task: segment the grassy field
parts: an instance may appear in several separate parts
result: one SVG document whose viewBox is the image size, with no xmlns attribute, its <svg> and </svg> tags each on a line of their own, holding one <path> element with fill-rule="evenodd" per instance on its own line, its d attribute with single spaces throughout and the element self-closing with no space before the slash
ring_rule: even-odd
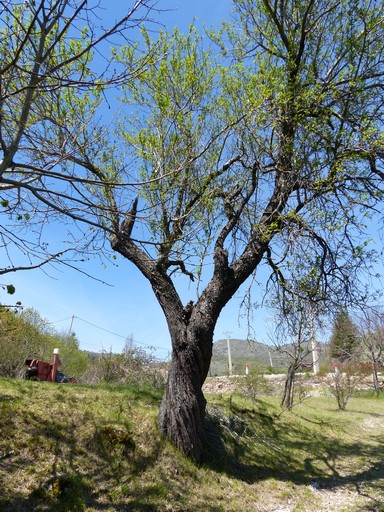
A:
<svg viewBox="0 0 384 512">
<path fill-rule="evenodd" d="M 197 466 L 182 456 L 168 443 L 160 437 L 155 423 L 161 392 L 151 389 L 139 389 L 61 385 L 0 378 L 0 512 L 72 511 L 76 512 L 149 511 L 209 512 L 264 511 L 285 512 L 384 511 L 384 399 L 366 395 L 351 398 L 346 412 L 337 412 L 335 399 L 325 395 L 311 398 L 298 405 L 291 413 L 282 412 L 275 397 L 259 397 L 251 402 L 237 393 L 208 395 L 207 458 L 205 465 Z"/>
</svg>

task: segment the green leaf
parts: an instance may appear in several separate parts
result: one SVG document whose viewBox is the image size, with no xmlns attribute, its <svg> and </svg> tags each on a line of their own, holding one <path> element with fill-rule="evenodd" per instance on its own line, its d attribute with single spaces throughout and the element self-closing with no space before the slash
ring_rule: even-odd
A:
<svg viewBox="0 0 384 512">
<path fill-rule="evenodd" d="M 12 295 L 13 294 L 15 293 L 15 287 L 11 284 L 10 284 L 6 286 L 7 292 L 7 293 Z"/>
</svg>

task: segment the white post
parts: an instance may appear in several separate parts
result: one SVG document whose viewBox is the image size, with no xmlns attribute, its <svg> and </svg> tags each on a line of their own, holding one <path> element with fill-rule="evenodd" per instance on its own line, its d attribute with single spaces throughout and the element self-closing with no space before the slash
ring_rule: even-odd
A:
<svg viewBox="0 0 384 512">
<path fill-rule="evenodd" d="M 315 328 L 314 317 L 313 313 L 312 304 L 310 304 L 309 311 L 310 315 L 311 329 L 311 347 L 312 351 L 313 369 L 313 374 L 316 375 L 318 374 L 320 370 L 319 365 L 319 359 Z"/>
<path fill-rule="evenodd" d="M 316 375 L 319 373 L 319 359 L 317 345 L 316 339 L 313 336 L 311 340 L 312 347 L 313 367 L 313 374 Z"/>
<path fill-rule="evenodd" d="M 230 339 L 230 332 L 226 332 L 227 342 L 228 360 L 229 374 L 231 377 L 232 373 L 232 361 L 231 356 Z"/>
</svg>

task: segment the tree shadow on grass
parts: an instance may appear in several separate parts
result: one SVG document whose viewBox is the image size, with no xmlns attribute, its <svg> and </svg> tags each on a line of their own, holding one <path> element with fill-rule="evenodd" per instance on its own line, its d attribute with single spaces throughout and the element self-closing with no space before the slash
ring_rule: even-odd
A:
<svg viewBox="0 0 384 512">
<path fill-rule="evenodd" d="M 143 449 L 135 445 L 135 432 L 123 417 L 130 412 L 125 408 L 118 423 L 94 421 L 92 416 L 94 396 L 83 396 L 74 403 L 75 418 L 59 416 L 61 408 L 40 410 L 45 400 L 37 401 L 23 418 L 18 407 L 12 408 L 12 400 L 6 400 L 7 439 L 1 446 L 15 452 L 0 461 L 0 512 L 46 512 L 80 512 L 93 509 L 99 511 L 163 511 L 165 503 L 170 503 L 177 510 L 200 512 L 222 512 L 223 506 L 194 498 L 200 493 L 192 486 L 193 480 L 206 477 L 199 474 L 199 468 L 186 461 L 161 438 L 153 425 L 146 435 L 140 432 L 140 443 L 149 442 Z M 374 443 L 364 439 L 358 442 L 353 437 L 337 436 L 338 426 L 324 420 L 315 420 L 312 415 L 295 422 L 280 414 L 280 410 L 258 400 L 256 407 L 249 408 L 232 405 L 229 413 L 210 409 L 207 420 L 207 468 L 249 484 L 270 478 L 305 484 L 315 482 L 319 487 L 332 490 L 344 485 L 354 486 L 360 494 L 369 497 L 373 508 L 361 509 L 367 511 L 380 510 L 374 497 L 383 494 L 384 467 L 378 447 L 384 443 L 384 437 L 376 435 Z M 73 403 L 57 391 L 53 396 L 58 404 L 63 401 L 69 410 Z M 24 430 L 14 447 L 11 434 L 12 428 Z M 29 490 L 20 488 L 20 475 L 27 482 L 30 477 Z M 144 398 L 156 402 L 156 393 Z M 345 466 L 345 458 L 352 461 L 349 468 Z M 327 437 L 332 430 L 332 438 Z"/>
<path fill-rule="evenodd" d="M 267 408 L 262 401 L 258 401 L 257 406 L 252 408 L 237 407 L 232 404 L 228 414 L 216 407 L 210 408 L 206 424 L 207 454 L 206 465 L 217 471 L 224 472 L 231 477 L 250 483 L 272 478 L 304 485 L 313 484 L 318 488 L 333 490 L 346 485 L 354 487 L 357 493 L 370 499 L 375 503 L 379 495 L 384 496 L 384 467 L 380 447 L 384 445 L 384 435 L 374 435 L 374 443 L 368 436 L 357 441 L 353 436 L 337 435 L 340 425 L 335 425 L 333 420 L 317 420 L 301 417 L 301 421 L 293 422 L 280 415 L 277 407 L 274 411 L 269 404 Z M 333 429 L 332 436 L 328 435 Z"/>
</svg>

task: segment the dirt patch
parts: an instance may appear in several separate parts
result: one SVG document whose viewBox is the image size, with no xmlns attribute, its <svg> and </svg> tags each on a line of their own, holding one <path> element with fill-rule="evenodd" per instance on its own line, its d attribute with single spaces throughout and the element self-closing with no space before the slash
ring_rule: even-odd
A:
<svg viewBox="0 0 384 512">
<path fill-rule="evenodd" d="M 215 394 L 233 392 L 238 388 L 238 377 L 232 377 L 220 376 L 218 377 L 211 377 L 207 378 L 205 384 L 204 382 L 203 391 L 207 393 L 211 393 Z"/>
<path fill-rule="evenodd" d="M 314 490 L 315 497 L 318 499 L 319 503 L 313 510 L 315 512 L 338 512 L 351 509 L 354 507 L 359 506 L 362 501 L 359 497 L 358 493 L 349 489 L 329 490 L 321 489 L 323 490 Z M 322 508 L 317 508 L 320 506 Z"/>
<path fill-rule="evenodd" d="M 380 418 L 365 418 L 362 422 L 361 424 L 363 428 L 364 429 L 378 430 L 378 434 L 382 434 L 383 424 L 383 417 L 378 417 Z"/>
</svg>

